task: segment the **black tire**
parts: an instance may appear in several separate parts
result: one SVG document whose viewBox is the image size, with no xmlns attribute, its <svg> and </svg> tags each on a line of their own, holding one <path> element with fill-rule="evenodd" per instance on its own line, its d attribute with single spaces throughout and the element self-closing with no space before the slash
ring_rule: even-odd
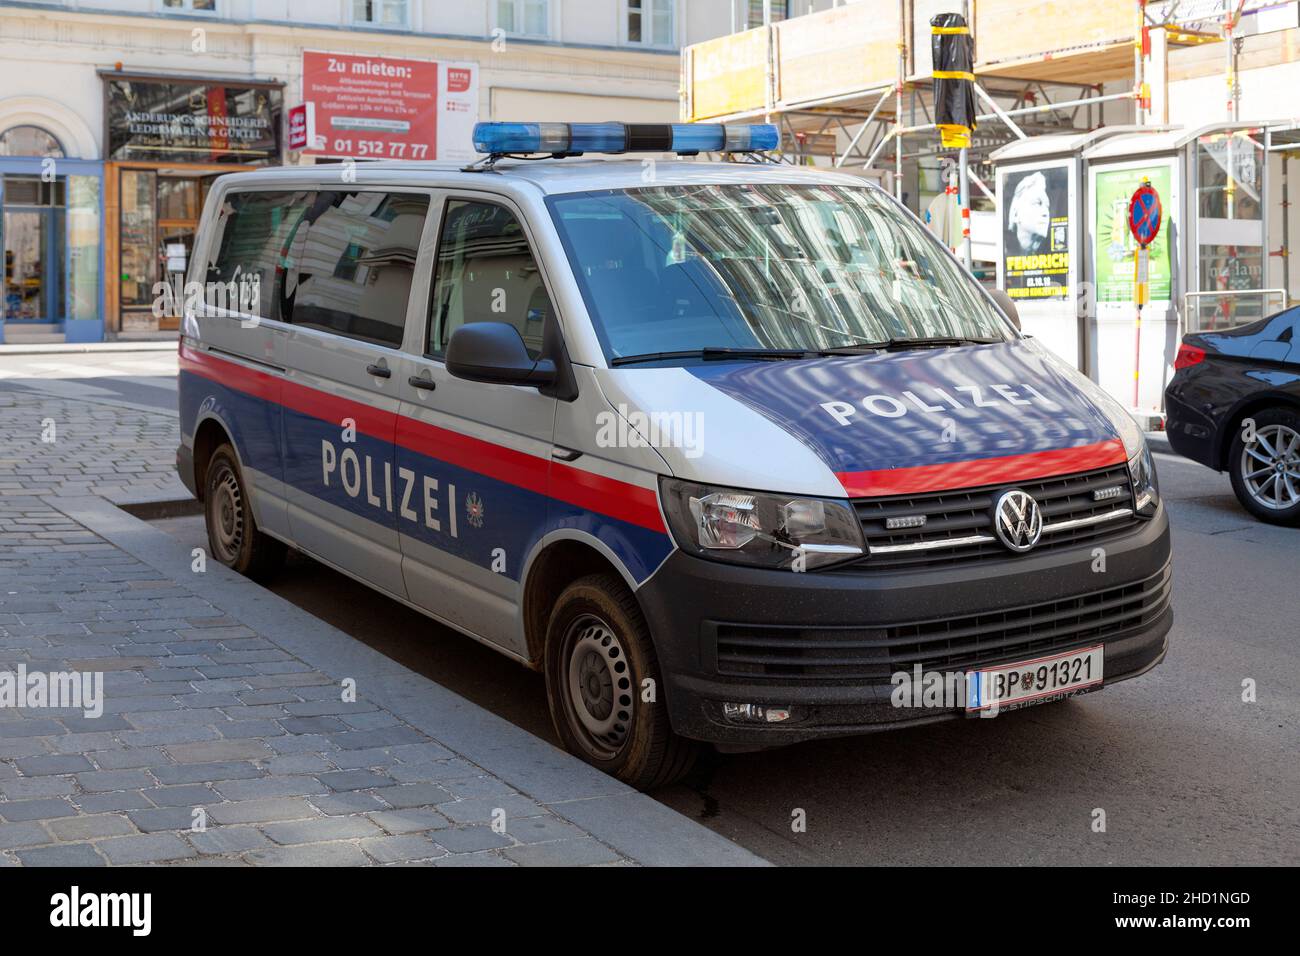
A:
<svg viewBox="0 0 1300 956">
<path fill-rule="evenodd" d="M 1245 440 L 1245 428 L 1239 425 L 1233 439 L 1227 463 L 1233 489 L 1241 505 L 1258 519 L 1270 523 L 1288 526 L 1300 526 L 1300 411 L 1276 406 L 1248 415 L 1254 421 L 1255 443 L 1248 449 Z"/>
<path fill-rule="evenodd" d="M 255 580 L 263 580 L 273 575 L 283 564 L 287 549 L 283 543 L 258 530 L 248 499 L 247 488 L 232 446 L 226 442 L 215 449 L 208 462 L 205 476 L 204 507 L 210 554 L 219 562 Z"/>
<path fill-rule="evenodd" d="M 550 710 L 555 729 L 567 749 L 590 764 L 641 790 L 650 790 L 677 781 L 690 770 L 698 754 L 699 744 L 674 734 L 668 718 L 660 670 L 649 631 L 635 599 L 622 580 L 610 572 L 587 576 L 569 585 L 556 600 L 547 628 L 544 667 Z M 656 699 L 652 702 L 642 701 L 643 682 L 652 680 Z"/>
</svg>

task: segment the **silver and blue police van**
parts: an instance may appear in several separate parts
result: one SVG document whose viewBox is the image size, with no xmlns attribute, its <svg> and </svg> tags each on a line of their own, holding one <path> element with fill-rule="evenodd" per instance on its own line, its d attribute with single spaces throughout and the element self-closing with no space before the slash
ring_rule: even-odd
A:
<svg viewBox="0 0 1300 956">
<path fill-rule="evenodd" d="M 1144 434 L 1114 399 L 1019 331 L 1012 305 L 987 293 L 913 215 L 884 191 L 854 176 L 763 161 L 778 137 L 772 126 L 484 123 L 474 131 L 483 160 L 469 167 L 404 162 L 305 166 L 223 176 L 210 188 L 199 231 L 180 347 L 180 475 L 204 506 L 212 556 L 241 573 L 263 577 L 293 548 L 543 673 L 557 735 L 574 754 L 642 789 L 685 774 L 703 742 L 734 751 L 981 715 L 1072 697 L 1146 672 L 1165 656 L 1172 619 L 1169 527 Z M 574 159 L 580 153 L 626 153 L 622 158 Z"/>
</svg>

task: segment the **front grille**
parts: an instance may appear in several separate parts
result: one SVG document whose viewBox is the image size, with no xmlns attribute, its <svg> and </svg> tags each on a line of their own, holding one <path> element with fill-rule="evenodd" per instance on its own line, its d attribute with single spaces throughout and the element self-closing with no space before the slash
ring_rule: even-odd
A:
<svg viewBox="0 0 1300 956">
<path fill-rule="evenodd" d="M 1168 564 L 1164 570 L 1146 580 L 1057 601 L 973 615 L 872 628 L 787 627 L 762 625 L 714 624 L 717 670 L 720 675 L 746 678 L 888 683 L 891 675 L 919 664 L 926 671 L 967 671 L 1113 639 L 1148 626 L 1165 612 L 1170 602 L 1171 570 Z"/>
<path fill-rule="evenodd" d="M 1127 466 L 1123 464 L 1085 473 L 957 491 L 857 500 L 853 503 L 869 548 L 867 556 L 849 566 L 855 568 L 888 569 L 925 567 L 994 559 L 1014 559 L 1020 556 L 1006 548 L 995 536 L 992 509 L 1000 493 L 1014 486 L 1036 498 L 1043 514 L 1044 533 L 1032 553 L 1061 549 L 1122 534 L 1142 520 L 1132 513 L 1132 488 Z M 1094 524 L 1085 524 L 1065 530 L 1051 531 L 1051 524 L 1080 520 L 1127 508 L 1131 514 Z M 925 525 L 918 529 L 888 530 L 886 519 L 925 515 Z M 1093 500 L 1094 491 L 1118 486 L 1119 496 L 1102 501 Z M 878 550 L 923 543 L 936 545 L 932 549 L 896 551 Z M 981 536 L 990 540 L 949 545 L 940 542 Z"/>
</svg>

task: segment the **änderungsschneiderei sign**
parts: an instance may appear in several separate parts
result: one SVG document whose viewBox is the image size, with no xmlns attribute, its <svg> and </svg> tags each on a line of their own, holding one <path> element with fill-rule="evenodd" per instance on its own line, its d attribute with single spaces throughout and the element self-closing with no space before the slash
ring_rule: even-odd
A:
<svg viewBox="0 0 1300 956">
<path fill-rule="evenodd" d="M 256 164 L 279 163 L 282 92 L 278 85 L 229 84 L 192 79 L 105 75 L 107 159 L 114 161 Z"/>
<path fill-rule="evenodd" d="M 1063 165 L 1006 172 L 1002 181 L 1003 287 L 1012 300 L 1062 299 L 1069 297 L 1072 235 L 1070 217 L 1069 167 Z"/>
</svg>

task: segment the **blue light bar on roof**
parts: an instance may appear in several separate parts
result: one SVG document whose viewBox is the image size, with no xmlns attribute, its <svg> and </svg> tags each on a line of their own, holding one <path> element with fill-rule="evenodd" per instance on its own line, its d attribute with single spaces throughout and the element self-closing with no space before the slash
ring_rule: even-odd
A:
<svg viewBox="0 0 1300 956">
<path fill-rule="evenodd" d="M 560 156 L 586 153 L 669 152 L 691 155 L 701 152 L 755 152 L 775 149 L 780 141 L 777 126 L 769 124 L 737 125 L 705 124 L 540 123 L 477 123 L 473 132 L 474 147 L 478 152 L 492 155 L 547 153 Z"/>
</svg>

